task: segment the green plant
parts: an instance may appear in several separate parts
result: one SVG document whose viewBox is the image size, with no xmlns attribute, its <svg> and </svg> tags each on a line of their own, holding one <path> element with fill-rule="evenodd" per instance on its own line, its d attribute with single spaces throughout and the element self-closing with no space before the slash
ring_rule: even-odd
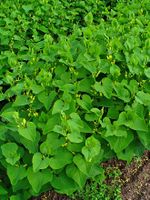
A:
<svg viewBox="0 0 150 200">
<path fill-rule="evenodd" d="M 99 167 L 99 163 L 116 155 L 120 159 L 130 161 L 134 155 L 140 155 L 144 149 L 150 149 L 150 120 L 149 116 L 150 108 L 150 90 L 149 49 L 150 45 L 149 34 L 149 0 L 123 2 L 119 1 L 111 10 L 106 7 L 104 2 L 92 0 L 83 1 L 49 0 L 26 0 L 17 0 L 13 3 L 9 0 L 0 2 L 0 46 L 1 50 L 0 59 L 0 138 L 0 198 L 13 200 L 20 199 L 28 199 L 32 196 L 36 196 L 50 188 L 54 188 L 59 193 L 71 194 L 84 186 L 87 180 L 98 176 L 102 177 L 103 169 Z"/>
<path fill-rule="evenodd" d="M 110 167 L 106 169 L 106 175 L 105 179 L 108 180 L 109 180 L 109 184 L 102 181 L 102 178 L 87 182 L 87 183 L 83 189 L 77 192 L 71 196 L 71 199 L 74 200 L 115 200 L 122 200 L 121 193 L 121 188 L 120 179 L 121 173 L 119 169 L 115 169 Z"/>
</svg>

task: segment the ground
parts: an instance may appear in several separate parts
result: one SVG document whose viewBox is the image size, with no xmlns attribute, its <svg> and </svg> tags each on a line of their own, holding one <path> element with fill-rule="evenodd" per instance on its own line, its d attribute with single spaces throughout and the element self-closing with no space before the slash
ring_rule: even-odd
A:
<svg viewBox="0 0 150 200">
<path fill-rule="evenodd" d="M 123 172 L 123 176 L 122 179 L 124 182 L 122 189 L 122 192 L 123 200 L 150 200 L 150 152 L 146 152 L 141 161 L 140 159 L 139 162 L 132 162 L 130 166 L 129 167 L 125 167 L 122 172 Z"/>
</svg>

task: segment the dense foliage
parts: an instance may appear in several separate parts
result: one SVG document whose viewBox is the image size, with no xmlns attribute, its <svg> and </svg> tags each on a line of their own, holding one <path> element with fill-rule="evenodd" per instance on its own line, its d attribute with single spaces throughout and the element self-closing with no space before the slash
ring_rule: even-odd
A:
<svg viewBox="0 0 150 200">
<path fill-rule="evenodd" d="M 53 188 L 60 193 L 70 194 L 83 187 L 87 179 L 92 178 L 103 179 L 103 169 L 99 167 L 99 163 L 114 156 L 129 162 L 133 156 L 141 154 L 144 149 L 150 149 L 150 30 L 149 0 L 115 1 L 108 2 L 95 0 L 76 1 L 66 0 L 1 0 L 0 6 L 0 120 L 0 199 L 21 200 L 26 200 L 47 190 Z"/>
</svg>

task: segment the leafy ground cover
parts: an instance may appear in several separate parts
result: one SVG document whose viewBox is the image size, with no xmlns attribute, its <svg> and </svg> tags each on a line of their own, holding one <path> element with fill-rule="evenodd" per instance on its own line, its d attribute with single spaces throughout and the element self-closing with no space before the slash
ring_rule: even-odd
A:
<svg viewBox="0 0 150 200">
<path fill-rule="evenodd" d="M 69 197 L 62 195 L 58 194 L 54 191 L 50 191 L 37 198 L 33 198 L 32 200 L 130 200 L 149 200 L 150 192 L 150 151 L 146 151 L 142 157 L 140 158 L 138 157 L 134 158 L 130 164 L 128 164 L 124 161 L 115 159 L 112 159 L 101 164 L 105 169 L 105 180 L 102 184 L 99 180 L 95 180 L 91 182 L 88 182 L 82 190 L 77 192 Z"/>
<path fill-rule="evenodd" d="M 102 1 L 88 0 L 84 1 L 48 0 L 17 0 L 13 3 L 9 0 L 2 0 L 0 6 L 0 111 L 0 199 L 26 200 L 52 188 L 59 193 L 70 195 L 77 190 L 81 190 L 89 179 L 104 181 L 104 169 L 98 164 L 113 157 L 130 162 L 133 156 L 142 154 L 145 149 L 150 149 L 150 30 L 150 17 L 149 12 L 150 6 L 148 0 L 135 1 Z"/>
</svg>

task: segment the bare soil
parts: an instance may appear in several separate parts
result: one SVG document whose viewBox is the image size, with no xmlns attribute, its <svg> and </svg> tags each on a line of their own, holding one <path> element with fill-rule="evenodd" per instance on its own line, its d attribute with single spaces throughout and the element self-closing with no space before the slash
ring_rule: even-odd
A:
<svg viewBox="0 0 150 200">
<path fill-rule="evenodd" d="M 142 160 L 132 162 L 131 165 L 125 167 L 122 172 L 123 172 L 122 181 L 123 179 L 122 194 L 123 200 L 150 200 L 150 150 L 149 152 L 147 151 L 143 157 Z"/>
<path fill-rule="evenodd" d="M 125 200 L 150 200 L 150 151 L 146 151 L 142 158 L 133 160 L 130 165 L 127 165 L 127 163 L 119 160 L 113 159 L 101 164 L 105 169 L 109 168 L 119 168 L 122 174 L 119 179 L 118 183 L 121 184 L 122 190 L 122 199 Z M 53 191 L 49 191 L 40 197 L 32 199 L 33 200 L 71 200 L 70 198 L 64 195 L 60 195 L 56 193 Z M 111 184 L 112 179 L 111 181 L 109 178 L 106 182 L 107 184 Z"/>
</svg>

